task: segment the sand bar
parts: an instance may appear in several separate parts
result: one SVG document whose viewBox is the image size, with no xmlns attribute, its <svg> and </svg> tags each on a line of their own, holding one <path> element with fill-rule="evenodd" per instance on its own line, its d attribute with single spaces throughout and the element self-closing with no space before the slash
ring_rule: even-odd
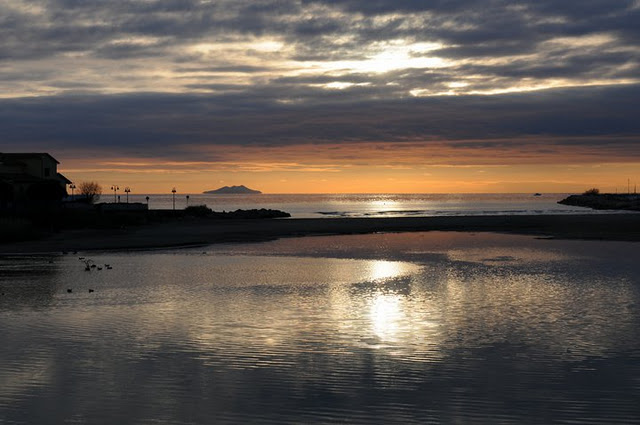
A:
<svg viewBox="0 0 640 425">
<path fill-rule="evenodd" d="M 582 239 L 640 241 L 640 214 L 626 214 L 546 215 L 521 215 L 434 217 L 301 219 L 241 220 L 188 219 L 119 229 L 102 230 L 96 229 L 72 230 L 56 233 L 39 240 L 0 244 L 0 253 L 36 253 L 78 250 L 122 250 L 145 249 L 199 245 L 227 242 L 250 242 L 288 237 L 319 235 L 361 234 L 380 232 L 445 231 L 484 232 L 501 232 L 564 239 Z"/>
</svg>

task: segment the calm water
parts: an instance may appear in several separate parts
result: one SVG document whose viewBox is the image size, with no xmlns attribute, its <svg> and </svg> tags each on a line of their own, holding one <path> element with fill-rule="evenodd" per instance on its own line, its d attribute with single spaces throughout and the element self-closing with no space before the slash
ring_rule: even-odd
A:
<svg viewBox="0 0 640 425">
<path fill-rule="evenodd" d="M 112 269 L 86 271 L 78 257 L 88 254 L 0 258 L 0 424 L 88 423 L 92 424 L 325 423 L 594 423 L 640 424 L 640 251 L 635 243 L 551 241 L 518 236 L 430 232 L 288 239 L 258 244 L 212 246 L 195 250 L 89 254 L 97 265 L 111 264 Z"/>
<path fill-rule="evenodd" d="M 604 213 L 585 208 L 556 204 L 568 194 L 544 194 L 537 196 L 529 194 L 382 194 L 356 195 L 352 194 L 340 195 L 275 195 L 271 194 L 253 195 L 215 195 L 189 194 L 188 205 L 205 205 L 217 211 L 258 208 L 280 209 L 290 213 L 294 218 L 345 217 L 388 217 L 411 216 L 438 216 L 504 214 L 543 214 Z M 169 195 L 150 195 L 149 205 L 150 209 L 173 209 L 173 196 Z M 187 207 L 186 194 L 177 194 L 175 200 L 177 210 Z M 130 195 L 129 202 L 146 202 L 145 195 Z M 113 203 L 114 197 L 104 194 L 101 201 Z M 125 197 L 121 195 L 121 201 L 125 202 Z"/>
</svg>

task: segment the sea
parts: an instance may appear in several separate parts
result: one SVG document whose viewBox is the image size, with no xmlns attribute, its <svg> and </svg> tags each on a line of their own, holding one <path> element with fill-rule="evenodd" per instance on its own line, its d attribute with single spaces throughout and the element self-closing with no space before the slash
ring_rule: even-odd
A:
<svg viewBox="0 0 640 425">
<path fill-rule="evenodd" d="M 258 243 L 221 244 L 181 249 L 124 252 L 100 251 L 0 256 L 0 424 L 15 424 L 639 424 L 640 418 L 640 250 L 635 242 L 566 241 L 507 234 L 450 232 L 420 232 L 290 238 Z M 407 196 L 349 197 L 341 204 L 336 198 L 312 196 L 305 211 L 339 211 L 362 214 L 373 198 L 381 201 L 367 211 L 385 212 L 385 203 L 399 202 L 403 209 L 460 212 L 471 207 L 465 200 Z M 506 210 L 519 202 L 486 196 L 486 203 L 473 211 Z M 522 199 L 521 205 L 549 205 L 551 201 Z M 290 204 L 301 215 L 305 204 L 299 198 Z M 259 206 L 253 201 L 233 206 Z"/>
<path fill-rule="evenodd" d="M 240 195 L 180 194 L 154 194 L 144 195 L 130 194 L 128 198 L 123 195 L 102 194 L 101 202 L 118 202 L 119 195 L 121 202 L 135 202 L 148 203 L 150 209 L 183 209 L 189 206 L 204 205 L 216 211 L 233 211 L 237 209 L 252 209 L 256 208 L 277 209 L 290 213 L 293 218 L 379 217 L 435 216 L 528 214 L 575 214 L 604 213 L 587 208 L 563 205 L 557 203 L 569 195 L 560 193 L 547 194 L 515 193 L 483 194 L 274 194 Z"/>
</svg>

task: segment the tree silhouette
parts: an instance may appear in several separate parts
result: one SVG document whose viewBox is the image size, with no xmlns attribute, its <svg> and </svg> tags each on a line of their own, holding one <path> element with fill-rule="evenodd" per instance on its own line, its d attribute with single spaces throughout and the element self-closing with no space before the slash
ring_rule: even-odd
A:
<svg viewBox="0 0 640 425">
<path fill-rule="evenodd" d="M 102 188 L 97 182 L 91 181 L 89 182 L 82 182 L 78 185 L 78 189 L 81 195 L 82 195 L 87 199 L 89 203 L 93 203 L 97 201 L 102 193 Z"/>
</svg>

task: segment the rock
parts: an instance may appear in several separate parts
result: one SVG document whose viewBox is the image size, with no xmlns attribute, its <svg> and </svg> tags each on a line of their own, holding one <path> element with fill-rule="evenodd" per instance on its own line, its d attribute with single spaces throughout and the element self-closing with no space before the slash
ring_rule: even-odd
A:
<svg viewBox="0 0 640 425">
<path fill-rule="evenodd" d="M 585 194 L 581 195 L 572 195 L 558 202 L 558 203 L 566 205 L 585 207 L 594 209 L 605 210 L 629 210 L 640 211 L 640 195 L 634 194 Z"/>
</svg>

